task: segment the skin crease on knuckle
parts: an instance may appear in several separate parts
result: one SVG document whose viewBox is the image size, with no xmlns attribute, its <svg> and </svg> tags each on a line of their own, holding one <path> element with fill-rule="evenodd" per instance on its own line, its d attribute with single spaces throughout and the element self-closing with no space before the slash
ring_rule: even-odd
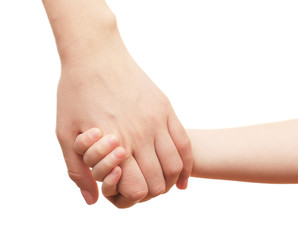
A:
<svg viewBox="0 0 298 240">
<path fill-rule="evenodd" d="M 138 191 L 137 191 L 130 193 L 126 196 L 127 200 L 131 201 L 132 202 L 136 202 L 140 201 L 145 198 L 148 194 L 148 191 L 146 190 L 140 190 Z"/>
<path fill-rule="evenodd" d="M 101 182 L 103 181 L 103 178 L 99 176 L 100 174 L 95 170 L 97 169 L 92 169 L 92 172 L 91 170 L 93 178 L 98 181 Z"/>
<path fill-rule="evenodd" d="M 158 196 L 164 193 L 166 189 L 166 187 L 164 182 L 161 183 L 153 188 L 151 189 L 149 189 L 149 196 L 153 198 Z"/>
<path fill-rule="evenodd" d="M 183 169 L 183 163 L 181 161 L 177 161 L 179 162 L 172 163 L 165 172 L 164 174 L 165 174 L 166 179 L 172 179 L 179 175 Z"/>
<path fill-rule="evenodd" d="M 107 159 L 101 163 L 101 169 L 113 169 L 115 166 L 115 159 L 114 159 L 108 158 L 110 159 Z"/>
<path fill-rule="evenodd" d="M 100 146 L 96 145 L 91 149 L 90 150 L 94 152 L 96 156 L 101 157 L 105 156 L 104 155 L 104 153 Z"/>
<path fill-rule="evenodd" d="M 101 182 L 104 180 L 105 176 L 102 175 L 108 175 L 108 172 L 112 171 L 113 168 L 116 167 L 117 159 L 113 159 L 109 158 L 110 159 L 106 159 L 100 163 L 102 165 L 98 166 L 95 166 L 92 170 L 92 174 L 95 179 Z M 102 176 L 104 177 L 99 177 Z M 100 167 L 100 170 L 99 168 Z"/>
<path fill-rule="evenodd" d="M 143 115 L 142 122 L 145 125 L 135 125 L 133 130 L 132 132 L 133 140 L 134 152 L 139 151 L 141 150 L 143 145 L 146 144 L 150 144 L 154 145 L 154 139 L 158 133 L 155 131 L 161 127 L 159 126 L 164 126 L 164 128 L 167 128 L 167 119 L 168 118 L 164 117 L 164 112 L 163 114 L 159 114 L 153 111 L 148 112 Z M 141 200 L 144 198 L 149 199 L 157 196 L 164 193 L 166 189 L 166 184 L 163 180 L 161 183 L 145 192 L 141 191 L 136 195 L 140 194 L 140 197 L 132 196 L 131 195 L 131 200 Z M 135 160 L 138 162 L 138 159 Z M 176 171 L 176 168 L 175 170 L 172 171 Z M 177 171 L 180 170 L 179 168 Z"/>
<path fill-rule="evenodd" d="M 179 138 L 179 142 L 178 147 L 181 151 L 186 151 L 190 149 L 191 149 L 191 142 L 187 134 L 185 133 L 183 137 L 182 136 L 180 140 Z"/>
<path fill-rule="evenodd" d="M 76 173 L 70 170 L 68 170 L 68 174 L 71 180 L 77 183 L 78 182 L 82 181 L 84 178 L 84 176 L 78 173 Z"/>
<path fill-rule="evenodd" d="M 136 152 L 140 147 L 140 143 L 150 142 L 154 141 L 154 139 L 157 133 L 157 130 L 161 128 L 161 126 L 167 127 L 166 123 L 167 123 L 166 117 L 164 117 L 164 113 L 159 113 L 156 111 L 152 110 L 149 112 L 147 112 L 142 115 L 141 119 L 129 129 L 130 134 L 132 137 L 132 141 L 135 147 Z"/>
</svg>

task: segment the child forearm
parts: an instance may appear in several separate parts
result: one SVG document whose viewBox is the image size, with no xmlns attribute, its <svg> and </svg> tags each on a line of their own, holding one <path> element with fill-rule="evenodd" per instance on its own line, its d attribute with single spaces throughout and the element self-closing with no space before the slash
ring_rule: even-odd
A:
<svg viewBox="0 0 298 240">
<path fill-rule="evenodd" d="M 195 159 L 192 176 L 197 177 L 220 179 L 269 183 L 298 183 L 298 119 L 281 122 L 228 129 L 210 130 L 187 130 L 191 140 L 193 152 Z"/>
</svg>

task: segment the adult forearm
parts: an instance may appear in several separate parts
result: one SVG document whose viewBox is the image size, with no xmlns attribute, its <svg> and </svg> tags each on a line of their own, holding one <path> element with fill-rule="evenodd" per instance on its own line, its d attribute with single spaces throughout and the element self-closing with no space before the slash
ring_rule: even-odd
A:
<svg viewBox="0 0 298 240">
<path fill-rule="evenodd" d="M 58 50 L 62 63 L 79 61 L 81 63 L 95 52 L 100 54 L 106 46 L 118 33 L 116 17 L 104 0 L 87 0 L 83 1 L 77 0 L 61 0 L 57 1 L 49 0 L 42 0 L 47 13 L 56 41 Z"/>
<path fill-rule="evenodd" d="M 195 161 L 192 175 L 196 177 L 256 182 L 279 183 L 298 183 L 298 119 L 274 123 L 228 129 L 212 130 L 189 130 L 188 132 L 192 142 Z"/>
</svg>

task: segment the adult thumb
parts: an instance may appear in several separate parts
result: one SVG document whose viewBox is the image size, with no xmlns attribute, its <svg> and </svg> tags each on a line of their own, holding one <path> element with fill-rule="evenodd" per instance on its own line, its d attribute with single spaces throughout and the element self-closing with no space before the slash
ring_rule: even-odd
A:
<svg viewBox="0 0 298 240">
<path fill-rule="evenodd" d="M 86 203 L 90 205 L 95 203 L 98 199 L 98 187 L 96 182 L 92 175 L 90 168 L 83 162 L 82 156 L 78 154 L 74 151 L 73 147 L 69 147 L 63 151 L 63 153 L 68 170 L 68 174 L 72 181 L 74 181 L 79 188 L 80 188 L 82 196 L 83 196 L 86 202 Z"/>
</svg>

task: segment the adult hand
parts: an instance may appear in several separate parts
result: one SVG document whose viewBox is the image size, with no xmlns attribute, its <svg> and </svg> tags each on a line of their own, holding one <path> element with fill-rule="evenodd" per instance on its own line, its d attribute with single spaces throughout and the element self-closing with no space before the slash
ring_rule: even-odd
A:
<svg viewBox="0 0 298 240">
<path fill-rule="evenodd" d="M 128 52 L 123 43 L 116 24 L 111 24 L 108 30 L 102 31 L 89 32 L 66 44 L 58 46 L 62 64 L 61 78 L 58 86 L 57 101 L 57 120 L 56 133 L 61 146 L 68 169 L 69 176 L 79 187 L 87 203 L 91 204 L 96 202 L 98 198 L 98 192 L 97 185 L 88 166 L 84 162 L 82 156 L 75 152 L 73 145 L 76 137 L 81 133 L 93 127 L 97 127 L 103 130 L 103 134 L 115 134 L 120 140 L 120 144 L 130 153 L 130 157 L 121 164 L 122 176 L 118 185 L 119 194 L 109 198 L 116 206 L 122 208 L 131 206 L 140 201 L 144 201 L 166 192 L 176 183 L 179 188 L 186 188 L 188 177 L 190 176 L 193 160 L 189 138 L 174 112 L 169 101 L 135 62 Z"/>
</svg>

